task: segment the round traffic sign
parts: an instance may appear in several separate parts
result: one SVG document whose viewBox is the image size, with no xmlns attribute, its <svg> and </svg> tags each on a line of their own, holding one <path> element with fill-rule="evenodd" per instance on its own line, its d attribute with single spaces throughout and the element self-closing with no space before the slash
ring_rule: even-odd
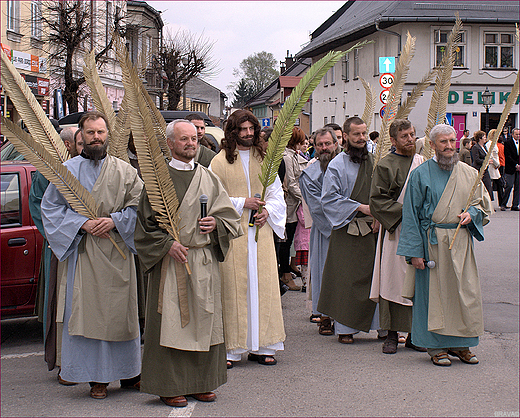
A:
<svg viewBox="0 0 520 418">
<path fill-rule="evenodd" d="M 380 117 L 382 118 L 384 117 L 385 109 L 386 106 L 382 106 L 384 107 L 381 107 L 380 111 L 379 114 L 380 112 Z"/>
<path fill-rule="evenodd" d="M 387 88 L 380 93 L 380 99 L 381 103 L 386 104 L 387 104 L 389 95 L 389 91 Z"/>
<path fill-rule="evenodd" d="M 392 85 L 394 81 L 394 75 L 390 73 L 385 73 L 381 75 L 379 80 L 381 87 L 383 87 L 385 89 L 389 89 Z"/>
</svg>

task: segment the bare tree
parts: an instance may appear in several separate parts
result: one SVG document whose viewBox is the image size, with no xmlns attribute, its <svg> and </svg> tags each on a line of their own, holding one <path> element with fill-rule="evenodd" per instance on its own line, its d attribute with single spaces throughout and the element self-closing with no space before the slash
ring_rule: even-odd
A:
<svg viewBox="0 0 520 418">
<path fill-rule="evenodd" d="M 123 21 L 124 17 L 122 10 L 118 7 L 114 10 L 110 10 L 107 3 L 106 9 L 95 7 L 95 2 L 89 1 L 80 1 L 61 0 L 43 2 L 41 19 L 45 29 L 42 42 L 48 49 L 49 64 L 63 79 L 64 86 L 63 97 L 67 104 L 69 112 L 78 112 L 79 90 L 85 80 L 82 73 L 81 67 L 75 64 L 82 59 L 86 51 L 96 50 L 96 60 L 101 66 L 107 59 L 107 53 L 112 47 L 112 34 L 115 30 L 124 37 Z M 104 33 L 96 32 L 96 27 L 104 29 Z"/>
<path fill-rule="evenodd" d="M 159 64 L 156 68 L 161 72 L 165 79 L 166 86 L 165 87 L 168 99 L 168 110 L 176 110 L 182 96 L 182 91 L 187 82 L 193 78 L 198 76 L 207 78 L 218 74 L 218 63 L 213 60 L 211 55 L 214 43 L 210 41 L 202 36 L 197 36 L 187 31 L 178 31 L 175 35 L 167 34 L 163 40 L 163 46 L 157 57 Z"/>
</svg>

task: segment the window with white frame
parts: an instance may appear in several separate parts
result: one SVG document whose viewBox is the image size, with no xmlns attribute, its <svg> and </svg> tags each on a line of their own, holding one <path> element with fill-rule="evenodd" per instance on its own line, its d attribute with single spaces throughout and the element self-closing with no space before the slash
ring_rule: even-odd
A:
<svg viewBox="0 0 520 418">
<path fill-rule="evenodd" d="M 8 0 L 7 2 L 6 19 L 7 17 L 6 26 L 7 30 L 10 30 L 14 32 L 19 32 L 19 22 L 20 20 L 19 15 L 20 11 L 19 6 L 19 1 L 15 0 Z"/>
<path fill-rule="evenodd" d="M 41 39 L 42 33 L 42 17 L 41 0 L 32 0 L 31 5 L 31 36 L 36 39 Z"/>
<path fill-rule="evenodd" d="M 346 82 L 350 81 L 349 80 L 349 53 L 348 53 L 343 57 L 342 66 L 342 79 Z"/>
<path fill-rule="evenodd" d="M 324 87 L 328 87 L 328 71 L 327 71 L 324 76 L 323 79 Z"/>
<path fill-rule="evenodd" d="M 331 85 L 335 85 L 335 66 L 333 66 L 330 70 L 330 83 Z"/>
<path fill-rule="evenodd" d="M 444 52 L 446 48 L 449 35 L 452 30 L 435 30 L 434 34 L 435 54 L 435 62 L 437 67 L 440 66 Z M 466 31 L 460 32 L 456 41 L 457 45 L 455 51 L 455 60 L 454 67 L 466 67 Z"/>
<path fill-rule="evenodd" d="M 359 49 L 355 49 L 354 52 L 354 79 L 357 79 L 359 76 Z"/>
<path fill-rule="evenodd" d="M 324 125 L 327 125 L 328 123 L 328 118 L 326 115 L 324 118 Z"/>
<path fill-rule="evenodd" d="M 514 68 L 514 34 L 511 32 L 484 32 L 484 68 Z"/>
</svg>

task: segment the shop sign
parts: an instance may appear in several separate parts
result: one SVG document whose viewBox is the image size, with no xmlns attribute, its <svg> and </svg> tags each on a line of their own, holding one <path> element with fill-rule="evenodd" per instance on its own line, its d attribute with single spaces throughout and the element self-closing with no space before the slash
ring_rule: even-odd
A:
<svg viewBox="0 0 520 418">
<path fill-rule="evenodd" d="M 31 71 L 31 54 L 26 53 L 20 51 L 12 50 L 12 61 L 15 68 L 28 71 Z"/>
<path fill-rule="evenodd" d="M 38 87 L 38 94 L 44 96 L 48 94 L 49 90 L 49 79 L 42 78 L 38 77 L 37 79 Z"/>
<path fill-rule="evenodd" d="M 457 104 L 462 99 L 462 104 L 478 104 L 483 105 L 482 96 L 482 92 L 466 91 L 459 92 L 455 91 L 449 91 L 448 100 L 448 104 Z M 498 104 L 503 104 L 506 102 L 510 92 L 492 92 L 492 104 L 496 104 L 496 99 L 498 96 Z M 520 95 L 516 102 L 517 106 L 520 102 Z"/>
<path fill-rule="evenodd" d="M 1 44 L 1 47 L 4 52 L 5 52 L 9 59 L 10 60 L 12 61 L 12 57 L 11 48 L 8 46 L 4 44 Z"/>
</svg>

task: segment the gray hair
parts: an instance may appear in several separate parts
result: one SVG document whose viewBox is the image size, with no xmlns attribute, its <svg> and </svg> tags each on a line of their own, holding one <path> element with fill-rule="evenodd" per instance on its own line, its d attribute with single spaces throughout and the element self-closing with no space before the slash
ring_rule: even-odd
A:
<svg viewBox="0 0 520 418">
<path fill-rule="evenodd" d="M 75 132 L 73 127 L 66 127 L 59 133 L 60 137 L 63 141 L 64 142 L 68 142 L 71 144 L 75 143 L 74 142 Z"/>
<path fill-rule="evenodd" d="M 328 133 L 330 134 L 333 140 L 333 143 L 337 143 L 338 140 L 335 131 L 330 127 L 324 127 L 317 129 L 314 133 L 314 138 L 316 142 L 317 140 L 317 138 L 327 134 Z"/>
<path fill-rule="evenodd" d="M 430 132 L 429 139 L 430 137 L 430 141 L 435 142 L 440 135 L 448 135 L 452 134 L 456 135 L 456 131 L 455 130 L 452 126 L 444 124 L 439 124 L 435 126 L 434 126 Z"/>
<path fill-rule="evenodd" d="M 187 123 L 194 127 L 195 131 L 198 129 L 195 126 L 192 122 L 185 119 L 176 119 L 168 124 L 165 131 L 166 137 L 167 139 L 174 140 L 174 128 L 176 124 L 181 123 Z"/>
</svg>

